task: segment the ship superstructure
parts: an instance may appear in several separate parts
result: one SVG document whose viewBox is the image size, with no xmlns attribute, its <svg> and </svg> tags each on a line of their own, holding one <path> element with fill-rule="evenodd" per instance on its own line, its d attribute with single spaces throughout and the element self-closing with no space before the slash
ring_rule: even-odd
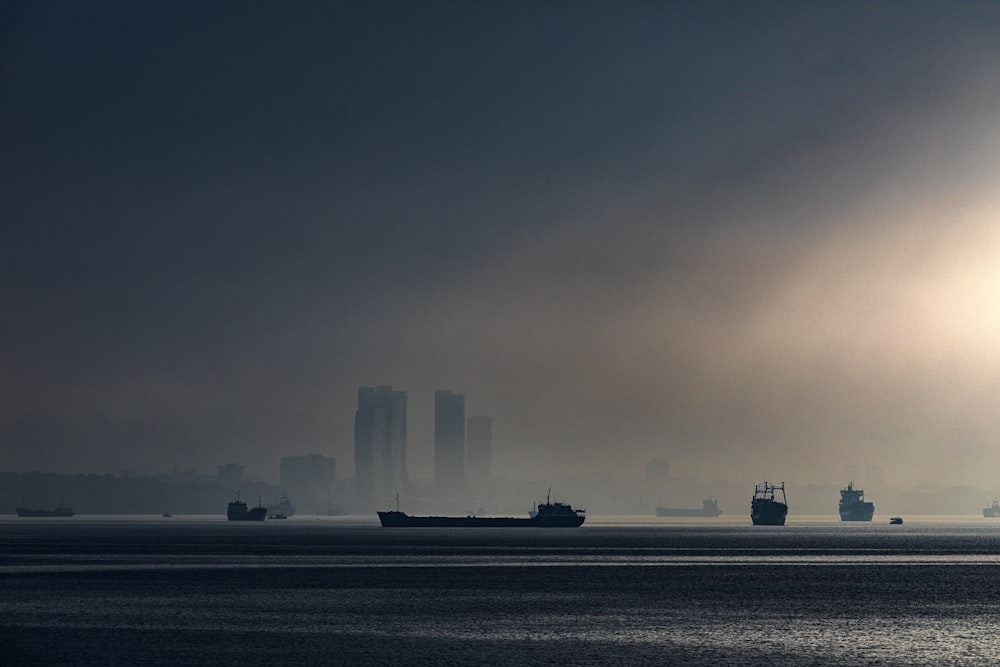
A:
<svg viewBox="0 0 1000 667">
<path fill-rule="evenodd" d="M 840 491 L 841 496 L 839 504 L 839 513 L 842 521 L 871 521 L 874 513 L 874 504 L 864 500 L 864 491 L 860 489 L 854 489 L 852 480 L 845 488 Z"/>
</svg>

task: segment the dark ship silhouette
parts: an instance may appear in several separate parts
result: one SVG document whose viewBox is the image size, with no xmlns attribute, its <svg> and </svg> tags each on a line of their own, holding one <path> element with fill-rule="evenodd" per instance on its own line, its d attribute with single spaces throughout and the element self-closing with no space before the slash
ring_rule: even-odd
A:
<svg viewBox="0 0 1000 667">
<path fill-rule="evenodd" d="M 257 507 L 249 509 L 246 503 L 240 500 L 238 492 L 237 497 L 235 501 L 228 503 L 227 518 L 230 521 L 264 521 L 268 511 L 266 507 L 261 506 L 259 499 Z"/>
<path fill-rule="evenodd" d="M 51 510 L 45 510 L 33 509 L 26 507 L 16 507 L 16 512 L 18 517 L 71 517 L 75 515 L 75 511 L 71 508 L 65 507 L 57 507 Z"/>
<path fill-rule="evenodd" d="M 994 499 L 990 507 L 983 508 L 982 512 L 984 518 L 1000 518 L 1000 500 Z"/>
<path fill-rule="evenodd" d="M 763 484 L 756 484 L 751 506 L 751 517 L 753 525 L 765 525 L 784 526 L 788 510 L 784 482 L 779 486 L 770 484 L 765 481 Z M 774 497 L 777 491 L 781 492 L 782 498 L 780 502 Z"/>
<path fill-rule="evenodd" d="M 670 508 L 659 505 L 655 508 L 657 517 L 718 517 L 722 513 L 718 508 L 717 500 L 712 498 L 703 499 L 703 506 L 701 509 L 683 508 Z"/>
<path fill-rule="evenodd" d="M 570 505 L 551 501 L 549 496 L 545 503 L 538 503 L 535 515 L 529 518 L 501 517 L 480 517 L 473 515 L 462 517 L 424 516 L 411 516 L 399 510 L 397 494 L 395 511 L 378 511 L 378 516 L 383 527 L 578 527 L 585 522 L 585 510 L 580 509 L 574 510 Z"/>
<path fill-rule="evenodd" d="M 864 500 L 864 491 L 859 489 L 854 489 L 853 482 L 849 482 L 848 486 L 840 491 L 841 497 L 839 504 L 839 513 L 842 521 L 871 521 L 874 513 L 874 504 Z"/>
</svg>

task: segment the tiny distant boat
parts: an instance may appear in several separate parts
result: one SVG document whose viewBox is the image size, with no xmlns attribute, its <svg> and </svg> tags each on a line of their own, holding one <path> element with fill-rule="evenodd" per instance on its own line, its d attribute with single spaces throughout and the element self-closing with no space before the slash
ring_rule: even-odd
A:
<svg viewBox="0 0 1000 667">
<path fill-rule="evenodd" d="M 585 510 L 573 509 L 570 505 L 552 501 L 548 497 L 545 503 L 537 503 L 537 512 L 534 517 L 526 518 L 504 517 L 481 517 L 473 515 L 462 517 L 428 516 L 411 516 L 398 510 L 398 494 L 396 511 L 381 511 L 377 513 L 383 527 L 578 527 L 585 522 Z"/>
<path fill-rule="evenodd" d="M 874 513 L 874 503 L 864 500 L 864 490 L 853 488 L 853 482 L 849 482 L 846 488 L 840 490 L 841 496 L 839 507 L 839 512 L 841 521 L 871 521 Z"/>
<path fill-rule="evenodd" d="M 254 508 L 250 509 L 245 502 L 241 501 L 239 497 L 239 493 L 237 493 L 237 497 L 235 501 L 228 503 L 227 518 L 230 521 L 263 521 L 267 514 L 267 508 L 262 506 L 258 499 L 258 506 Z"/>
<path fill-rule="evenodd" d="M 328 508 L 325 510 L 317 510 L 316 513 L 317 516 L 328 516 L 332 517 L 345 515 L 340 506 L 332 508 Z"/>
<path fill-rule="evenodd" d="M 26 507 L 16 507 L 16 512 L 18 517 L 71 517 L 75 515 L 75 511 L 71 508 L 65 507 L 57 507 L 51 510 L 45 510 L 33 509 Z"/>
<path fill-rule="evenodd" d="M 890 524 L 894 525 L 898 525 L 903 524 L 903 520 L 902 517 L 891 517 L 889 521 Z"/>
<path fill-rule="evenodd" d="M 784 482 L 778 486 L 766 482 L 762 484 L 756 484 L 751 506 L 751 517 L 753 525 L 761 525 L 784 526 L 788 510 Z M 781 491 L 782 498 L 780 502 L 776 499 L 776 491 Z"/>
<path fill-rule="evenodd" d="M 718 508 L 717 500 L 712 498 L 702 500 L 704 506 L 700 509 L 689 508 L 671 508 L 660 505 L 656 506 L 656 517 L 718 517 L 722 513 Z"/>
<path fill-rule="evenodd" d="M 1000 518 L 1000 499 L 994 499 L 991 506 L 986 508 L 983 508 L 982 512 L 984 518 Z"/>
<path fill-rule="evenodd" d="M 170 518 L 173 516 L 172 514 L 168 512 L 164 512 L 162 515 L 163 518 Z"/>
<path fill-rule="evenodd" d="M 275 520 L 285 520 L 289 518 L 286 514 L 280 512 L 275 514 L 267 516 L 268 519 Z"/>
</svg>

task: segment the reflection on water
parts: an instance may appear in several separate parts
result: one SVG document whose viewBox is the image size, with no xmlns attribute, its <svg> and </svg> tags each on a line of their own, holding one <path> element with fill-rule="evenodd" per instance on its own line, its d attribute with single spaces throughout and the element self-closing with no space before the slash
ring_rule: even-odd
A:
<svg viewBox="0 0 1000 667">
<path fill-rule="evenodd" d="M 576 530 L 465 529 L 388 530 L 352 521 L 240 525 L 204 521 L 180 522 L 92 520 L 58 524 L 0 522 L 0 643 L 13 664 L 202 664 L 206 663 L 499 664 L 995 664 L 1000 657 L 995 640 L 1000 596 L 1000 523 L 912 522 L 899 527 L 818 522 L 775 529 L 716 523 L 595 524 Z"/>
</svg>

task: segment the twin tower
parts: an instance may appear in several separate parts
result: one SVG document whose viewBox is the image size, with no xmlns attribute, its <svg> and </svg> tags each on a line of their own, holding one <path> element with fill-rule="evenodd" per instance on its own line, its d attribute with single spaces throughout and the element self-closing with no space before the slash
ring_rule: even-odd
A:
<svg viewBox="0 0 1000 667">
<path fill-rule="evenodd" d="M 356 478 L 359 497 L 376 500 L 390 498 L 397 493 L 408 493 L 411 489 L 406 467 L 406 438 L 407 394 L 387 386 L 359 387 L 354 433 Z M 465 418 L 465 394 L 456 394 L 448 390 L 436 390 L 435 395 L 434 428 L 434 493 L 440 497 L 465 496 L 488 481 L 491 476 L 492 448 L 492 421 L 490 417 L 479 415 Z"/>
</svg>

